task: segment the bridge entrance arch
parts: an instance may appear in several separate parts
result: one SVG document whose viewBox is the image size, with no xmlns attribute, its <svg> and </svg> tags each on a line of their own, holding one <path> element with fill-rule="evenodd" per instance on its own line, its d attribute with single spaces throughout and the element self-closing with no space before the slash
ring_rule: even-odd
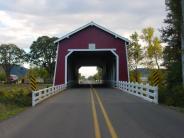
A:
<svg viewBox="0 0 184 138">
<path fill-rule="evenodd" d="M 65 76 L 65 82 L 69 82 L 75 80 L 75 82 L 77 81 L 78 77 L 78 69 L 82 66 L 98 66 L 102 68 L 103 75 L 102 76 L 102 80 L 119 80 L 119 56 L 113 51 L 116 49 L 95 49 L 91 50 L 87 49 L 71 49 L 70 51 L 65 58 L 65 65 L 66 69 Z"/>
</svg>

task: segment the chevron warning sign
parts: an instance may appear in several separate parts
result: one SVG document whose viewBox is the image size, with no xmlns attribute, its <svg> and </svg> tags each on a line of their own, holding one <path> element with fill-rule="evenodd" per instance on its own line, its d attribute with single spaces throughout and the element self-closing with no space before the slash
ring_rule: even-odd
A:
<svg viewBox="0 0 184 138">
<path fill-rule="evenodd" d="M 34 92 L 35 91 L 37 90 L 36 81 L 35 77 L 33 76 L 31 76 L 30 79 L 31 88 Z"/>
<path fill-rule="evenodd" d="M 154 71 L 153 74 L 153 83 L 156 87 L 159 83 L 160 81 L 160 79 L 158 71 Z"/>
</svg>

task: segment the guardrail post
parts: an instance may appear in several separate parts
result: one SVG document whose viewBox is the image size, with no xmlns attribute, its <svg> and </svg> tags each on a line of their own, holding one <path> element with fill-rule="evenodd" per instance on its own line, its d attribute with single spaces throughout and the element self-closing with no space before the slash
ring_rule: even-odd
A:
<svg viewBox="0 0 184 138">
<path fill-rule="evenodd" d="M 125 80 L 125 91 L 127 91 L 127 82 Z"/>
<path fill-rule="evenodd" d="M 136 81 L 135 85 L 135 89 L 133 93 L 135 95 L 137 95 L 138 90 L 139 92 L 138 83 Z"/>
<path fill-rule="evenodd" d="M 134 87 L 134 83 L 132 82 L 129 84 L 131 85 L 130 87 L 130 91 L 132 94 Z"/>
<path fill-rule="evenodd" d="M 123 84 L 121 80 L 120 82 L 120 87 L 121 91 L 123 87 Z"/>
<path fill-rule="evenodd" d="M 125 90 L 126 89 L 125 82 L 124 80 L 123 82 L 123 90 Z"/>
<path fill-rule="evenodd" d="M 127 88 L 127 92 L 129 92 L 129 82 L 126 82 Z"/>
<path fill-rule="evenodd" d="M 118 81 L 118 90 L 120 87 L 120 81 Z"/>
<path fill-rule="evenodd" d="M 158 104 L 158 86 L 156 86 L 154 92 L 154 96 L 155 94 L 154 99 L 154 103 Z"/>
<path fill-rule="evenodd" d="M 147 82 L 146 87 L 146 97 L 149 98 L 149 84 Z"/>
<path fill-rule="evenodd" d="M 35 98 L 34 91 L 32 91 L 32 106 L 35 106 Z"/>
</svg>

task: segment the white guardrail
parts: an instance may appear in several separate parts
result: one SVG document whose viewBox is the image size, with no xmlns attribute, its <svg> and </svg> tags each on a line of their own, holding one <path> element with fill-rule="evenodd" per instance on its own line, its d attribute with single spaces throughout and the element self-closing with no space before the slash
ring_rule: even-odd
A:
<svg viewBox="0 0 184 138">
<path fill-rule="evenodd" d="M 117 88 L 129 93 L 142 98 L 148 101 L 158 104 L 158 87 L 156 86 L 150 86 L 149 84 L 145 84 L 147 85 L 140 83 L 142 84 L 137 83 L 122 81 L 117 81 L 119 82 L 113 81 L 112 83 L 113 87 Z"/>
<path fill-rule="evenodd" d="M 47 88 L 41 89 L 37 91 L 33 91 L 32 94 L 32 106 L 34 106 L 42 101 L 55 94 L 58 93 L 67 88 L 67 84 L 63 84 L 55 86 L 54 86 Z"/>
</svg>

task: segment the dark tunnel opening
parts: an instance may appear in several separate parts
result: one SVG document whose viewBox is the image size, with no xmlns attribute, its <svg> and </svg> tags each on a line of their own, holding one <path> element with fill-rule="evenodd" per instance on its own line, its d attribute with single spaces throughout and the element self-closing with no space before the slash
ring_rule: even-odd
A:
<svg viewBox="0 0 184 138">
<path fill-rule="evenodd" d="M 87 84 L 83 85 L 79 84 L 79 76 L 78 71 L 80 67 L 85 66 L 96 66 L 101 68 L 102 70 L 101 84 L 93 84 L 93 86 L 101 87 L 105 86 L 106 87 L 108 83 L 108 81 L 116 80 L 116 64 L 117 64 L 116 60 L 116 56 L 110 51 L 75 51 L 68 57 L 67 64 L 67 82 L 73 82 L 74 86 L 81 87 L 86 86 L 90 86 L 91 83 L 89 81 Z"/>
</svg>

